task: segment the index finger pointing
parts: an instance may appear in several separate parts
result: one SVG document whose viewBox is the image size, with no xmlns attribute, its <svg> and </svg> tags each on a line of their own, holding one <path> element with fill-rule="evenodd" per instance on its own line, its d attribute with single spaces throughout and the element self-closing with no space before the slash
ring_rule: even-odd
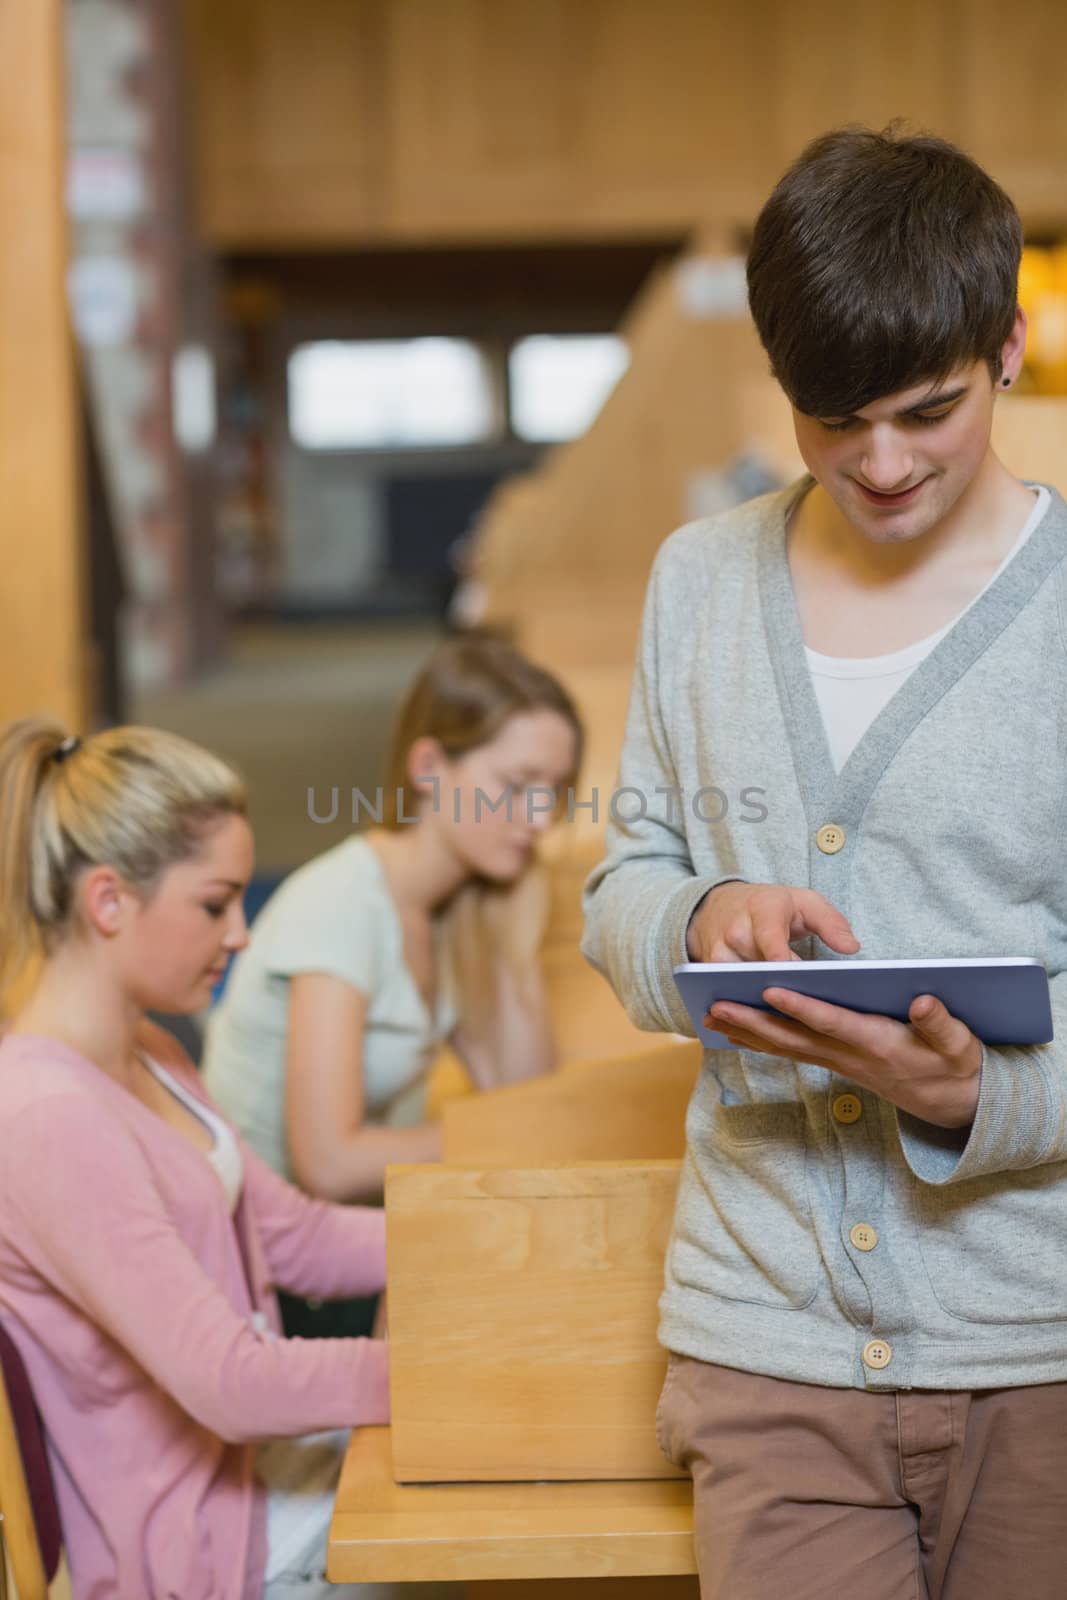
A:
<svg viewBox="0 0 1067 1600">
<path fill-rule="evenodd" d="M 841 953 L 853 953 L 861 947 L 845 916 L 817 891 L 805 889 L 795 890 L 795 903 L 801 914 L 806 930 L 820 938 L 829 947 Z"/>
</svg>

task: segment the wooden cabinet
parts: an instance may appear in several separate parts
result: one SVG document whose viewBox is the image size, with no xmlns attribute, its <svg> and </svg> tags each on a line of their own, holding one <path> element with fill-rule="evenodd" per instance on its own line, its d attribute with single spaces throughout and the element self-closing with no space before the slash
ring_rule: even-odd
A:
<svg viewBox="0 0 1067 1600">
<path fill-rule="evenodd" d="M 207 239 L 224 244 L 331 245 L 365 236 L 379 227 L 382 205 L 383 84 L 381 79 L 383 10 L 379 0 L 224 0 L 184 0 L 199 215 Z"/>
<path fill-rule="evenodd" d="M 759 99 L 759 6 L 694 5 L 691 0 L 532 0 L 399 0 L 388 10 L 388 171 L 385 223 L 393 235 L 450 234 L 536 237 L 628 232 L 682 232 L 709 210 L 748 212 L 775 165 L 758 117 L 745 129 L 743 118 Z"/>
<path fill-rule="evenodd" d="M 1067 230 L 1067 98 L 1063 91 L 1064 64 L 1067 59 L 1067 10 L 1060 0 L 1025 0 L 1008 8 L 998 0 L 966 0 L 967 25 L 957 33 L 960 110 L 959 140 L 1012 195 L 1024 218 L 1036 230 L 1048 225 L 1058 232 Z"/>
<path fill-rule="evenodd" d="M 781 12 L 773 47 L 777 55 L 768 81 L 774 84 L 778 118 L 777 138 L 783 167 L 814 137 L 832 127 L 858 122 L 879 130 L 895 118 L 951 139 L 958 138 L 959 31 L 967 5 L 911 0 L 857 7 L 849 0 L 822 0 Z"/>
<path fill-rule="evenodd" d="M 898 116 L 964 144 L 1014 193 L 1026 213 L 1067 224 L 1067 101 L 1058 91 L 1057 67 L 1067 48 L 1067 10 L 1059 0 L 1016 0 L 1007 30 L 1000 0 L 912 0 L 857 6 L 850 0 L 656 0 L 352 0 L 186 0 L 202 217 L 208 237 L 222 247 L 671 234 L 710 220 L 740 226 L 750 220 L 776 178 L 809 138 L 831 126 L 858 121 L 878 128 Z"/>
</svg>

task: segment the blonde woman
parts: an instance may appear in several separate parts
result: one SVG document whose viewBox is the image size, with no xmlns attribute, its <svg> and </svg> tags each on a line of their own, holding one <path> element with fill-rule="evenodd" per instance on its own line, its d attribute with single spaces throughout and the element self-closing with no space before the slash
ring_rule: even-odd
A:
<svg viewBox="0 0 1067 1600">
<path fill-rule="evenodd" d="M 312 860 L 285 880 L 259 916 L 207 1033 L 204 1069 L 207 1086 L 264 1159 L 313 1195 L 343 1201 L 378 1200 L 387 1163 L 439 1159 L 440 1130 L 424 1120 L 424 1081 L 434 1053 L 447 1038 L 480 1088 L 548 1072 L 555 1064 L 538 965 L 546 898 L 535 860 L 535 844 L 576 779 L 583 734 L 573 703 L 555 679 L 498 639 L 465 636 L 442 645 L 419 674 L 399 712 L 377 825 Z M 305 1335 L 368 1327 L 372 1306 L 310 1307 L 284 1300 L 286 1331 Z"/>
<path fill-rule="evenodd" d="M 221 761 L 182 739 L 139 727 L 117 728 L 81 741 L 48 722 L 27 719 L 0 735 L 0 999 L 22 993 L 0 1041 L 0 1318 L 23 1358 L 44 1424 L 75 1596 L 281 1597 L 322 1595 L 327 1516 L 342 1441 L 293 1438 L 256 1452 L 256 1441 L 387 1420 L 387 1347 L 370 1339 L 300 1342 L 281 1339 L 272 1283 L 319 1296 L 374 1293 L 385 1281 L 382 1213 L 310 1200 L 275 1175 L 217 1114 L 180 1047 L 144 1020 L 147 1009 L 189 1013 L 202 1008 L 231 955 L 247 942 L 241 901 L 253 864 L 241 782 Z"/>
</svg>

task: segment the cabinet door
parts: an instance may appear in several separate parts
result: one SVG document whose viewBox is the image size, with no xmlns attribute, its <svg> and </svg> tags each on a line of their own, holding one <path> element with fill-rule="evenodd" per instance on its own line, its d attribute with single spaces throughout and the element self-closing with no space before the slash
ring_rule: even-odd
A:
<svg viewBox="0 0 1067 1600">
<path fill-rule="evenodd" d="M 1067 97 L 1062 93 L 1064 56 L 1067 51 L 1067 11 L 1060 0 L 1024 0 L 1008 9 L 998 0 L 963 0 L 963 16 L 958 31 L 959 68 L 963 95 L 960 142 L 1005 187 L 1031 228 L 1049 224 L 1060 233 L 1067 207 Z"/>
<path fill-rule="evenodd" d="M 703 216 L 748 211 L 776 164 L 759 106 L 762 19 L 771 0 L 756 0 L 752 7 L 674 0 L 517 0 L 395 0 L 388 8 L 388 220 L 390 231 L 403 236 L 535 236 L 687 229 Z"/>
<path fill-rule="evenodd" d="M 850 0 L 821 0 L 817 6 L 791 8 L 786 0 L 775 0 L 776 17 L 769 46 L 769 79 L 762 99 L 768 115 L 776 120 L 782 168 L 795 158 L 810 139 L 832 128 L 855 122 L 878 130 L 897 117 L 910 125 L 953 139 L 959 137 L 960 87 L 958 5 L 952 0 L 932 5 L 926 0 L 877 0 L 859 7 Z"/>
<path fill-rule="evenodd" d="M 380 0 L 317 0 L 305 6 L 282 0 L 185 0 L 184 9 L 194 110 L 198 193 L 202 226 L 216 246 L 325 244 L 350 241 L 370 230 L 381 205 Z"/>
</svg>

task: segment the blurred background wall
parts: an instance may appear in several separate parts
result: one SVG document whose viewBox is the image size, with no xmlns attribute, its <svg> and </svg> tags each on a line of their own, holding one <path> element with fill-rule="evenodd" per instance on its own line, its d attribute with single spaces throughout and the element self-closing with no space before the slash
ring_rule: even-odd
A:
<svg viewBox="0 0 1067 1600">
<path fill-rule="evenodd" d="M 264 869 L 279 873 L 333 840 L 307 819 L 306 792 L 317 783 L 376 783 L 395 701 L 429 647 L 446 629 L 481 621 L 504 629 L 561 671 L 600 674 L 595 761 L 612 764 L 644 578 L 655 547 L 678 521 L 780 483 L 798 467 L 786 416 L 745 313 L 742 258 L 751 221 L 777 176 L 808 138 L 834 124 L 904 119 L 960 142 L 1004 184 L 1020 206 L 1029 239 L 1021 289 L 1033 323 L 1026 398 L 1001 407 L 1010 437 L 1033 442 L 1045 477 L 1058 472 L 1067 376 L 1067 11 L 1055 0 L 900 0 L 892 6 L 750 0 L 4 0 L 0 7 L 0 532 L 7 576 L 0 592 L 0 694 L 4 716 L 47 708 L 82 726 L 132 716 L 164 722 L 212 743 L 249 772 Z"/>
</svg>

